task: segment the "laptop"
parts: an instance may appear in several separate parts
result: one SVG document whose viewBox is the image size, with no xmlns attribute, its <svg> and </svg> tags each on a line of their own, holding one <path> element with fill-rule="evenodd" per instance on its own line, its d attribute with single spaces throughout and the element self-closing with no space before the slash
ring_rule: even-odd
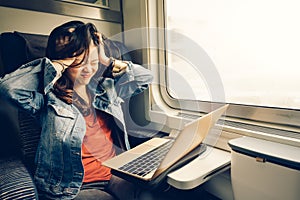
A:
<svg viewBox="0 0 300 200">
<path fill-rule="evenodd" d="M 225 112 L 229 105 L 227 104 L 185 125 L 176 138 L 153 138 L 145 142 L 102 163 L 103 165 L 108 167 L 119 174 L 123 174 L 127 176 L 131 176 L 146 181 L 151 181 L 157 177 L 190 152 L 200 145 L 208 133 L 218 120 Z"/>
</svg>

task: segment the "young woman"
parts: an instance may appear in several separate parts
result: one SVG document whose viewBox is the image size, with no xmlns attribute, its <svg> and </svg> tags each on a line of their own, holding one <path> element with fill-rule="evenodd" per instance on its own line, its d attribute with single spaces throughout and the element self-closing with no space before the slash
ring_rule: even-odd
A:
<svg viewBox="0 0 300 200">
<path fill-rule="evenodd" d="M 139 198 L 135 187 L 126 181 L 112 175 L 109 169 L 101 165 L 103 161 L 114 156 L 119 152 L 130 148 L 121 106 L 122 100 L 145 90 L 152 81 L 152 76 L 149 70 L 128 61 L 123 61 L 107 57 L 105 53 L 101 35 L 93 24 L 76 21 L 72 21 L 55 28 L 50 34 L 45 58 L 38 59 L 28 63 L 11 73 L 0 79 L 0 93 L 8 98 L 12 103 L 38 117 L 42 128 L 41 137 L 36 156 L 36 170 L 33 177 L 41 198 L 56 199 L 130 199 Z"/>
</svg>

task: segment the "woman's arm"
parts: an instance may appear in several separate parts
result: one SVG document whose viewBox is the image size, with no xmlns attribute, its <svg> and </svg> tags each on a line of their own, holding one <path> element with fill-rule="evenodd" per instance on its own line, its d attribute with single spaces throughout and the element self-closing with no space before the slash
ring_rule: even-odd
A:
<svg viewBox="0 0 300 200">
<path fill-rule="evenodd" d="M 113 78 L 115 83 L 115 87 L 119 97 L 123 99 L 129 98 L 139 93 L 148 88 L 149 84 L 153 81 L 153 76 L 151 71 L 141 66 L 142 65 L 135 64 L 130 61 L 123 61 L 111 58 L 110 57 L 111 63 L 110 61 L 110 66 L 108 66 L 108 70 L 105 71 L 103 75 L 105 77 Z"/>
<path fill-rule="evenodd" d="M 15 71 L 11 73 L 6 75 L 0 79 L 0 92 L 1 96 L 5 97 L 8 101 L 17 106 L 26 110 L 32 114 L 36 114 L 44 105 L 44 96 L 52 87 L 55 82 L 61 75 L 62 67 L 57 63 L 52 63 L 48 58 L 43 58 L 35 60 L 23 65 Z"/>
<path fill-rule="evenodd" d="M 100 62 L 105 65 L 109 68 L 109 74 L 105 75 L 112 78 L 116 81 L 115 82 L 116 91 L 118 92 L 118 96 L 124 99 L 128 98 L 139 93 L 148 88 L 149 84 L 152 82 L 153 78 L 152 72 L 150 70 L 146 69 L 140 65 L 132 63 L 131 61 L 124 61 L 112 58 L 112 57 L 108 58 L 105 53 L 104 48 L 104 44 L 102 40 L 102 36 L 101 33 L 95 33 L 99 39 L 99 48 L 100 46 L 99 58 Z"/>
<path fill-rule="evenodd" d="M 116 83 L 115 86 L 119 96 L 123 99 L 130 98 L 130 97 L 142 92 L 143 91 L 148 88 L 149 84 L 151 84 L 153 79 L 153 76 L 151 71 L 147 69 L 140 65 L 130 62 L 127 67 L 126 71 L 123 75 L 116 79 Z"/>
</svg>

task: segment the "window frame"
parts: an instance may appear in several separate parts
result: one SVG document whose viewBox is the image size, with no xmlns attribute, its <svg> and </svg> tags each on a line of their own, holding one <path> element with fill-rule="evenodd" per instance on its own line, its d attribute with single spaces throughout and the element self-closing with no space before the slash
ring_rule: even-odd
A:
<svg viewBox="0 0 300 200">
<path fill-rule="evenodd" d="M 167 87 L 167 69 L 168 71 L 167 62 L 167 53 L 166 34 L 158 31 L 157 36 L 156 34 L 158 46 L 164 46 L 164 50 L 157 52 L 159 66 L 165 66 L 164 69 L 157 70 L 159 86 L 155 87 L 152 91 L 152 102 L 150 111 L 159 112 L 163 107 L 167 110 L 171 110 L 177 115 L 182 112 L 193 113 L 196 115 L 200 113 L 206 113 L 210 111 L 215 107 L 225 103 L 221 102 L 211 102 L 191 100 L 175 99 L 169 94 Z M 281 129 L 300 128 L 300 110 L 271 107 L 258 106 L 230 103 L 230 107 L 225 115 L 232 120 L 244 120 L 250 123 L 262 123 L 268 126 L 275 126 L 279 125 Z M 148 8 L 148 13 L 152 13 L 148 20 L 156 21 L 156 27 L 166 30 L 165 4 L 166 0 L 156 0 L 156 5 L 151 6 L 156 9 L 156 19 L 152 19 L 155 11 Z M 160 105 L 158 110 L 154 104 L 164 104 L 164 106 Z M 160 92 L 160 97 L 159 97 L 153 93 Z"/>
<path fill-rule="evenodd" d="M 37 0 L 17 1 L 3 0 L 0 2 L 0 6 L 21 9 L 49 13 L 58 14 L 67 16 L 84 18 L 89 19 L 103 21 L 118 23 L 122 23 L 122 16 L 120 11 L 112 10 L 112 8 L 103 6 L 92 6 L 78 2 L 70 0 L 71 1 L 65 0 L 42 0 L 44 1 Z"/>
</svg>

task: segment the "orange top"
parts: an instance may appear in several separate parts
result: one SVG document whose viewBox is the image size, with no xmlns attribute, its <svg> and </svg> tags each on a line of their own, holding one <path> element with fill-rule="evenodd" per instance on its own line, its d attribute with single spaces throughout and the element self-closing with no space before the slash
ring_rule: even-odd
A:
<svg viewBox="0 0 300 200">
<path fill-rule="evenodd" d="M 115 156 L 115 150 L 113 146 L 113 142 L 111 136 L 111 129 L 107 125 L 104 113 L 97 112 L 96 117 L 93 113 L 85 117 L 86 125 L 86 132 L 85 136 L 83 140 L 82 149 L 82 161 L 84 168 L 84 178 L 83 182 L 85 183 L 97 181 L 109 180 L 111 177 L 111 171 L 108 167 L 102 166 L 102 162 L 106 160 Z"/>
</svg>

